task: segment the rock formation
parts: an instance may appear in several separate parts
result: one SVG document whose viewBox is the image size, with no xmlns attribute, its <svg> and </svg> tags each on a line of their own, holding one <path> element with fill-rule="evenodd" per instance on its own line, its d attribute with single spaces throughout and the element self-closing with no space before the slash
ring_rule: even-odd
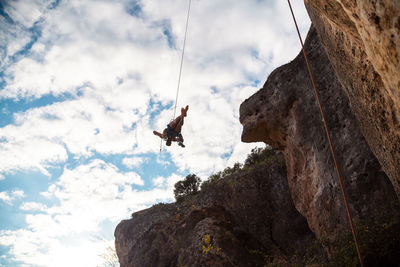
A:
<svg viewBox="0 0 400 267">
<path fill-rule="evenodd" d="M 117 253 L 122 266 L 263 266 L 268 263 L 274 263 L 286 265 L 303 264 L 312 262 L 303 262 L 307 253 L 316 256 L 324 254 L 314 235 L 310 230 L 304 217 L 300 215 L 294 206 L 289 192 L 283 158 L 279 153 L 272 163 L 265 163 L 256 166 L 251 170 L 237 173 L 213 183 L 206 187 L 197 195 L 180 202 L 172 204 L 160 204 L 148 209 L 133 214 L 132 219 L 123 221 L 118 225 L 115 231 Z"/>
<path fill-rule="evenodd" d="M 328 251 L 335 250 L 329 245 L 334 243 L 339 233 L 349 229 L 347 217 L 339 184 L 311 82 L 302 52 L 292 62 L 277 69 L 271 74 L 262 89 L 244 102 L 240 108 L 240 119 L 243 126 L 242 140 L 246 142 L 263 141 L 283 151 L 286 159 L 289 186 L 296 208 L 306 217 L 311 229 L 324 244 Z M 399 216 L 399 204 L 391 183 L 371 151 L 360 131 L 356 120 L 352 113 L 347 99 L 317 35 L 316 29 L 312 27 L 305 42 L 305 46 L 320 94 L 335 148 L 344 178 L 352 213 L 357 223 L 375 222 L 376 223 Z"/>
<path fill-rule="evenodd" d="M 398 196 L 400 197 L 400 0 L 306 0 L 305 3 L 312 21 L 316 28 L 324 47 L 342 85 L 349 99 L 351 107 L 359 123 L 361 130 L 374 154 L 378 159 L 395 188 Z"/>
</svg>

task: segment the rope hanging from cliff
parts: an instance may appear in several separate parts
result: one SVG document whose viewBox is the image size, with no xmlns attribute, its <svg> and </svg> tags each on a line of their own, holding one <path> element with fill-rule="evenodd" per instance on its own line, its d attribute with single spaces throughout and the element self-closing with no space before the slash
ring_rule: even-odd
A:
<svg viewBox="0 0 400 267">
<path fill-rule="evenodd" d="M 181 78 L 182 74 L 183 64 L 185 50 L 187 33 L 188 29 L 188 25 L 189 21 L 191 4 L 191 0 L 189 0 L 189 4 L 188 6 L 186 22 L 184 38 L 183 46 L 182 50 L 180 66 L 178 80 L 177 88 L 176 93 L 175 104 L 174 109 L 174 113 L 172 119 L 174 119 L 176 114 L 176 110 L 178 99 L 180 87 Z"/>
<path fill-rule="evenodd" d="M 189 0 L 189 3 L 187 13 L 185 29 L 183 46 L 182 50 L 181 57 L 179 72 L 178 81 L 177 85 L 176 96 L 174 106 L 174 112 L 171 121 L 175 119 L 177 105 L 179 93 L 181 80 L 183 65 L 184 56 L 186 44 L 187 35 L 189 19 L 190 15 L 191 4 L 191 0 Z M 160 153 L 162 150 L 162 142 L 163 140 L 161 138 L 160 143 Z"/>
<path fill-rule="evenodd" d="M 312 83 L 315 93 L 319 107 L 324 126 L 329 145 L 334 162 L 341 189 L 344 200 L 349 222 L 353 236 L 356 247 L 359 260 L 361 266 L 364 267 L 363 261 L 362 259 L 359 245 L 354 227 L 353 221 L 349 206 L 346 192 L 344 188 L 344 184 L 342 176 L 337 159 L 335 151 L 333 145 L 330 132 L 327 124 L 324 112 L 322 106 L 319 93 L 316 84 L 309 62 L 303 42 L 301 36 L 296 20 L 290 1 L 288 0 L 289 7 L 294 21 L 305 59 L 308 71 L 310 75 Z"/>
</svg>

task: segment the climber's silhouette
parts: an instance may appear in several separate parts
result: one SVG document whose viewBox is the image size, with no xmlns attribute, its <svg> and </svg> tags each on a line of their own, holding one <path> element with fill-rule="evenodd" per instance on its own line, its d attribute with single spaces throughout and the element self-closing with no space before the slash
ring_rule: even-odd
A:
<svg viewBox="0 0 400 267">
<path fill-rule="evenodd" d="M 166 146 L 170 146 L 172 141 L 177 142 L 179 146 L 184 147 L 186 146 L 183 143 L 184 140 L 182 135 L 181 132 L 182 125 L 184 124 L 184 117 L 186 117 L 187 116 L 188 106 L 184 107 L 186 108 L 181 108 L 181 115 L 176 118 L 168 124 L 166 129 L 164 129 L 163 133 L 160 133 L 156 131 L 153 131 L 153 135 L 154 134 L 158 136 L 164 140 L 166 140 Z"/>
</svg>

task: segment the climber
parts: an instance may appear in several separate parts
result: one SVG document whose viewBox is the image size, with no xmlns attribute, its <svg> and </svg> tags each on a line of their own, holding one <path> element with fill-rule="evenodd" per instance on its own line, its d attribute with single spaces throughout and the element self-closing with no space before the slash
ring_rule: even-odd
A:
<svg viewBox="0 0 400 267">
<path fill-rule="evenodd" d="M 184 124 L 184 117 L 186 117 L 187 116 L 188 106 L 184 107 L 186 108 L 181 108 L 181 115 L 176 118 L 168 124 L 166 129 L 164 129 L 163 133 L 160 133 L 156 131 L 153 131 L 153 134 L 158 136 L 164 140 L 166 140 L 166 146 L 170 146 L 172 141 L 177 142 L 179 146 L 184 147 L 183 140 L 184 142 L 181 132 L 182 125 Z"/>
</svg>

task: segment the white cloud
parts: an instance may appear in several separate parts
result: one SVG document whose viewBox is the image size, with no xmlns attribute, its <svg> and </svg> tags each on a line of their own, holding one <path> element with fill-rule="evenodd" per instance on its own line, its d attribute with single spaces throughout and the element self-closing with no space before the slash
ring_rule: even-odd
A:
<svg viewBox="0 0 400 267">
<path fill-rule="evenodd" d="M 25 195 L 24 191 L 20 190 L 14 190 L 10 192 L 5 191 L 1 192 L 0 193 L 0 200 L 1 200 L 7 204 L 11 205 L 14 200 L 20 199 L 25 197 Z"/>
<path fill-rule="evenodd" d="M 74 243 L 67 239 L 59 239 L 43 235 L 41 231 L 24 230 L 23 229 L 15 231 L 4 230 L 0 231 L 0 245 L 7 246 L 12 246 L 13 254 L 18 261 L 24 263 L 24 266 L 58 266 L 62 267 L 75 266 L 98 266 L 104 262 L 99 256 L 107 248 L 107 244 L 103 242 L 89 241 L 87 236 L 80 237 L 75 237 Z"/>
<path fill-rule="evenodd" d="M 145 208 L 154 203 L 171 201 L 173 197 L 172 189 L 174 184 L 183 177 L 173 175 L 163 179 L 163 183 L 149 191 L 134 189 L 133 186 L 144 184 L 141 178 L 135 172 L 120 172 L 116 166 L 100 160 L 94 160 L 88 164 L 79 166 L 73 169 L 66 169 L 58 182 L 49 186 L 46 194 L 61 203 L 51 206 L 38 202 L 27 202 L 22 204 L 20 208 L 25 211 L 43 212 L 39 214 L 35 213 L 26 215 L 27 228 L 14 231 L 0 230 L 0 245 L 12 247 L 12 257 L 29 265 L 52 266 L 93 266 L 102 262 L 99 256 L 106 248 L 103 242 L 92 240 L 93 236 L 101 235 L 103 231 L 112 231 L 117 223 L 128 215 L 135 211 Z M 111 228 L 103 229 L 103 222 L 112 222 Z M 14 191 L 13 195 L 22 196 L 21 192 Z"/>
<path fill-rule="evenodd" d="M 45 204 L 36 202 L 24 202 L 20 207 L 21 210 L 28 211 L 45 211 L 47 210 L 47 206 Z"/>
<path fill-rule="evenodd" d="M 147 158 L 139 157 L 127 157 L 122 160 L 122 163 L 128 168 L 133 169 L 140 166 L 141 165 L 146 162 L 148 162 L 148 160 Z"/>
<path fill-rule="evenodd" d="M 31 1 L 23 1 L 20 0 L 16 1 L 11 1 L 6 4 L 4 10 L 13 21 L 18 24 L 22 24 L 26 29 L 32 26 L 34 22 L 38 20 L 46 8 L 47 4 L 51 2 L 50 0 L 44 1 L 35 0 Z"/>
<path fill-rule="evenodd" d="M 23 169 L 36 169 L 48 175 L 47 168 L 57 163 L 63 163 L 68 159 L 67 150 L 76 157 L 89 157 L 95 152 L 102 154 L 130 153 L 136 141 L 138 128 L 133 131 L 131 127 L 134 122 L 142 117 L 139 110 L 131 110 L 111 109 L 93 96 L 76 100 L 66 101 L 43 107 L 33 109 L 15 116 L 16 124 L 0 128 L 0 136 L 4 141 L 0 143 L 0 172 L 5 173 Z M 137 125 L 142 125 L 143 121 Z"/>
<path fill-rule="evenodd" d="M 166 180 L 164 177 L 159 176 L 159 177 L 154 178 L 153 181 L 154 186 L 159 187 L 164 186 L 164 184 Z"/>
<path fill-rule="evenodd" d="M 25 58 L 6 71 L 7 76 L 13 76 L 12 81 L 2 93 L 3 96 L 12 97 L 31 95 L 38 97 L 43 94 L 50 93 L 74 92 L 76 87 L 89 82 L 99 91 L 112 87 L 116 80 L 134 76 L 141 79 L 145 87 L 150 89 L 153 95 L 158 95 L 163 100 L 173 100 L 179 62 L 179 52 L 168 48 L 167 38 L 163 33 L 165 25 L 169 22 L 178 48 L 182 43 L 186 3 L 181 1 L 144 1 L 142 4 L 146 19 L 131 16 L 125 11 L 122 3 L 97 1 L 95 5 L 90 1 L 61 3 L 59 8 L 46 14 L 41 37 L 34 47 L 49 43 L 53 44 L 40 61 Z M 264 75 L 275 66 L 292 58 L 298 51 L 298 40 L 288 33 L 294 30 L 287 7 L 279 1 L 267 3 L 260 1 L 198 1 L 193 4 L 187 50 L 184 69 L 183 85 L 189 86 L 210 85 L 227 88 L 246 81 L 249 75 L 254 77 Z M 299 16 L 304 20 L 304 11 Z"/>
<path fill-rule="evenodd" d="M 22 198 L 26 195 L 25 194 L 22 190 L 15 190 L 13 191 L 12 191 L 11 195 L 13 196 L 11 197 L 18 198 Z"/>
<path fill-rule="evenodd" d="M 34 24 L 39 22 L 49 6 L 51 0 L 41 0 L 23 1 L 20 0 L 16 1 L 3 1 L 3 10 L 6 16 L 0 16 L 0 47 L 1 45 L 0 54 L 0 68 L 12 63 L 14 59 L 13 58 L 18 52 L 23 51 L 25 47 L 35 38 L 36 32 L 32 28 Z"/>
<path fill-rule="evenodd" d="M 0 192 L 0 199 L 5 202 L 9 204 L 10 202 L 11 204 L 11 198 L 7 192 Z"/>
<path fill-rule="evenodd" d="M 156 76 L 163 76 L 163 85 L 168 80 L 171 73 L 168 69 L 154 68 L 155 64 L 162 66 L 170 65 L 173 59 L 166 42 L 163 38 L 161 26 L 157 29 L 147 22 L 126 13 L 122 4 L 117 2 L 99 1 L 94 3 L 90 1 L 72 2 L 65 3 L 61 2 L 59 8 L 47 13 L 43 24 L 42 35 L 33 48 L 34 51 L 39 46 L 52 44 L 39 60 L 27 58 L 21 60 L 6 71 L 6 76 L 12 80 L 0 94 L 6 97 L 19 97 L 30 96 L 39 97 L 44 94 L 52 93 L 57 95 L 64 92 L 76 92 L 77 87 L 89 83 L 98 90 L 107 91 L 118 81 L 133 77 L 141 80 L 146 73 Z"/>
<path fill-rule="evenodd" d="M 47 175 L 50 175 L 46 169 L 46 166 L 65 161 L 67 157 L 66 151 L 63 146 L 54 142 L 39 137 L 27 138 L 22 140 L 18 140 L 18 135 L 14 136 L 6 134 L 7 138 L 10 138 L 9 142 L 4 142 L 0 143 L 0 160 L 2 163 L 0 166 L 0 172 L 5 173 L 10 173 L 20 170 L 38 170 Z M 0 137 L 2 135 L 4 128 L 0 129 Z M 25 135 L 27 133 L 21 133 Z"/>
</svg>

